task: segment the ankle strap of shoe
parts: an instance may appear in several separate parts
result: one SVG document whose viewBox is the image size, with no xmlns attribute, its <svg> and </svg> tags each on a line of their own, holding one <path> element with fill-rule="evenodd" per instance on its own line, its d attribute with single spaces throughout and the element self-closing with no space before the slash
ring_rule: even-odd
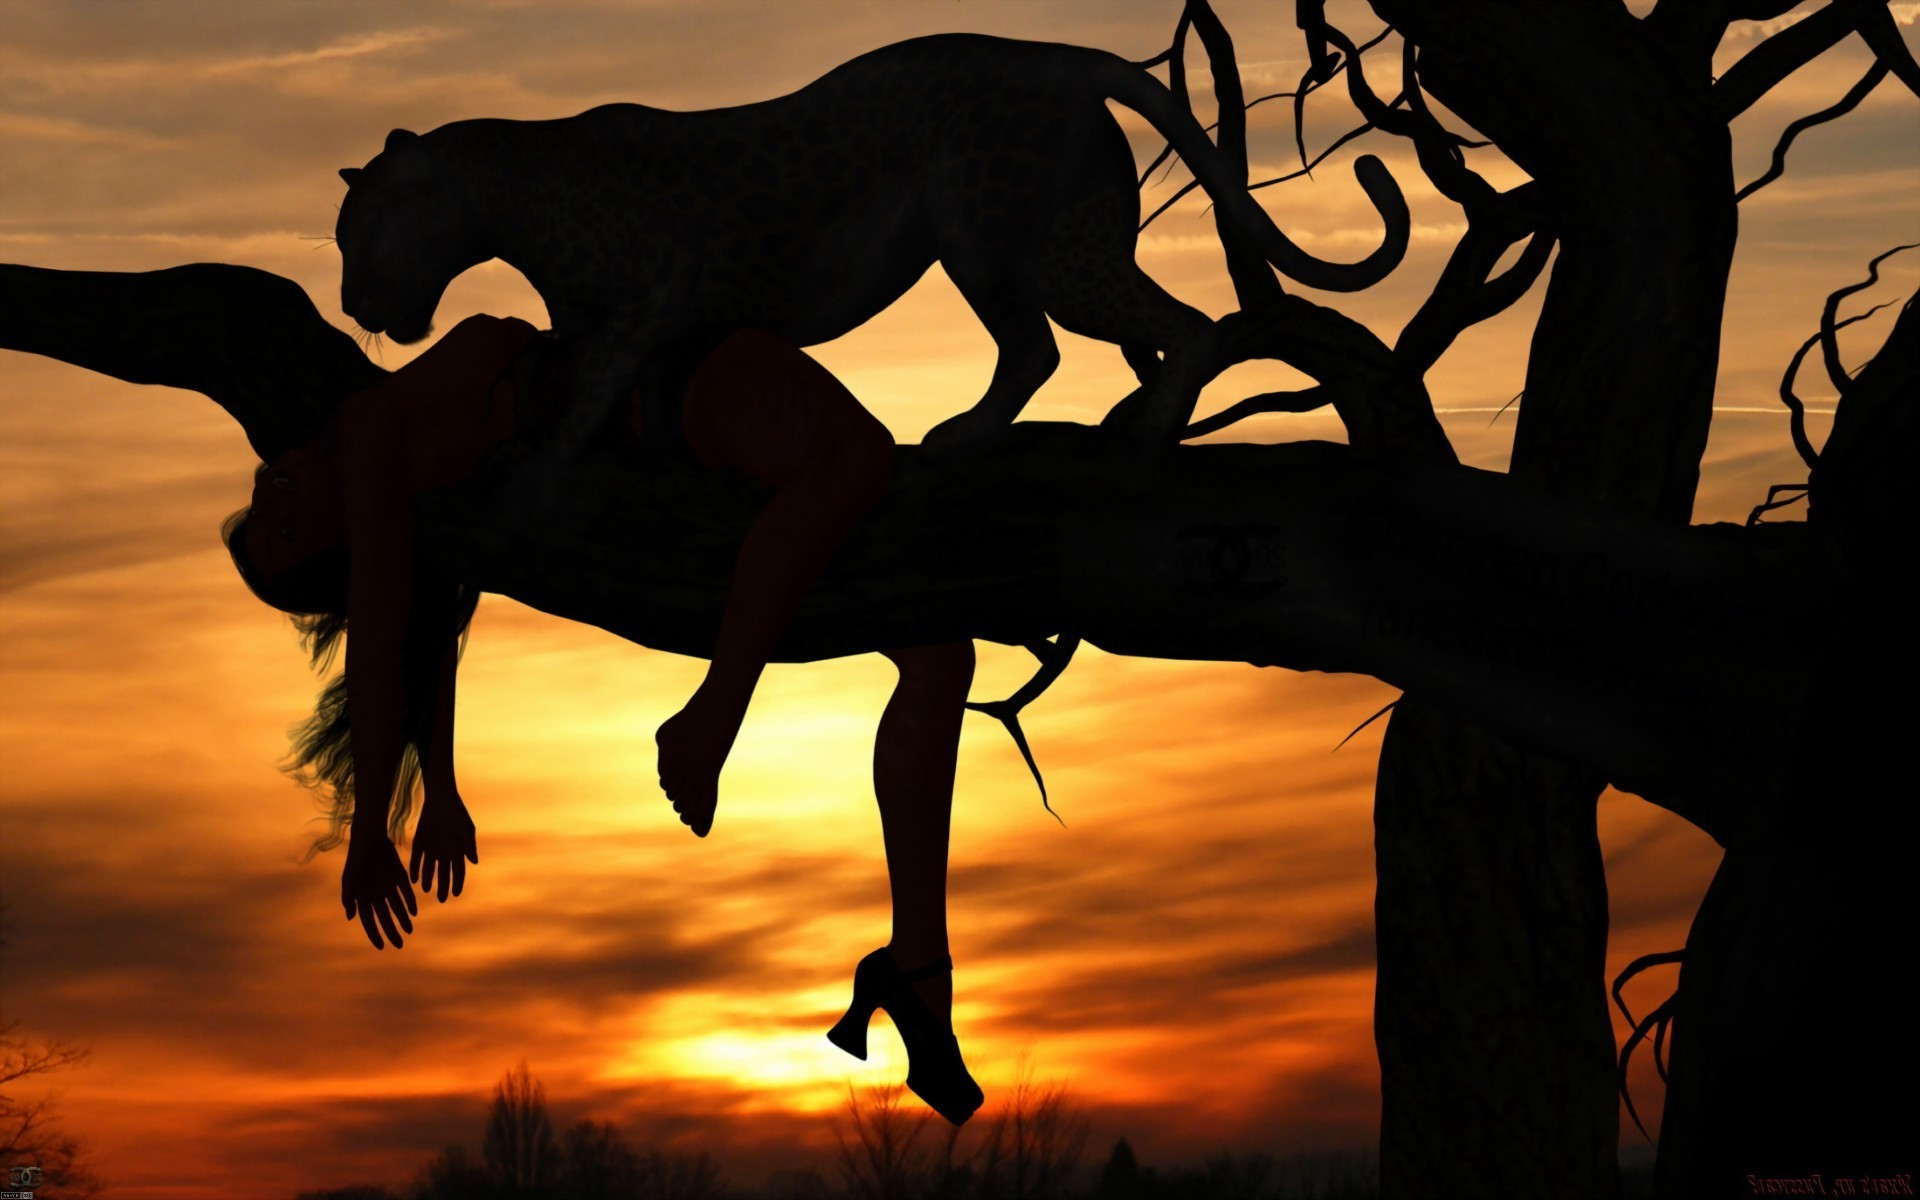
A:
<svg viewBox="0 0 1920 1200">
<path fill-rule="evenodd" d="M 901 971 L 902 978 L 908 981 L 913 981 L 953 971 L 953 962 L 949 954 L 922 966 L 911 970 Z"/>
</svg>

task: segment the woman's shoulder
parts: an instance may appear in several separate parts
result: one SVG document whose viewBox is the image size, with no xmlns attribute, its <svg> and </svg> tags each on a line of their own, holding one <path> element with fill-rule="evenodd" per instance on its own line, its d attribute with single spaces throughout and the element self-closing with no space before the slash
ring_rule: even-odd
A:
<svg viewBox="0 0 1920 1200">
<path fill-rule="evenodd" d="M 481 313 L 471 315 L 459 322 L 447 336 L 451 337 L 457 334 L 474 339 L 523 341 L 538 332 L 532 324 L 518 317 L 501 317 Z"/>
<path fill-rule="evenodd" d="M 391 378 L 411 377 L 422 378 L 435 374 L 468 374 L 496 363 L 504 365 L 539 332 L 531 324 L 518 318 L 475 314 L 460 321 Z"/>
<path fill-rule="evenodd" d="M 374 387 L 348 398 L 340 412 L 342 436 L 352 442 L 356 435 L 390 436 L 397 424 L 439 419 L 447 403 L 459 404 L 481 395 L 511 364 L 538 332 L 526 321 L 480 314 L 463 319 L 424 352 Z"/>
<path fill-rule="evenodd" d="M 525 320 L 478 314 L 463 319 L 422 353 L 372 390 L 390 397 L 488 382 L 505 369 L 538 332 Z"/>
</svg>

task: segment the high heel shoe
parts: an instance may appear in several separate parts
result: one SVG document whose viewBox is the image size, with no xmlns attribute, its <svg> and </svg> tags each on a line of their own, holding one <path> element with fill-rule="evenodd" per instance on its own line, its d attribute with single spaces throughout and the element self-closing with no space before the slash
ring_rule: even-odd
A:
<svg viewBox="0 0 1920 1200">
<path fill-rule="evenodd" d="M 856 1058 L 867 1059 L 867 1028 L 875 1009 L 884 1009 L 894 1023 L 910 1058 L 906 1086 L 941 1116 L 956 1126 L 963 1124 L 983 1102 L 984 1096 L 963 1062 L 955 1035 L 938 1021 L 913 987 L 913 981 L 953 970 L 950 956 L 905 972 L 885 946 L 864 957 L 856 967 L 852 1001 L 846 1013 L 826 1035 L 832 1043 Z"/>
</svg>

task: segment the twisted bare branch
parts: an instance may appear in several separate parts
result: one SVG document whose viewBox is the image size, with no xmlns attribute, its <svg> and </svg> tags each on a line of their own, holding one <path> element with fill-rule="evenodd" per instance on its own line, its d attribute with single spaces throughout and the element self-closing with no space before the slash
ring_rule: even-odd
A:
<svg viewBox="0 0 1920 1200">
<path fill-rule="evenodd" d="M 1889 10 L 1883 6 L 1870 13 L 1860 26 L 1859 35 L 1874 52 L 1879 63 L 1889 69 L 1916 97 L 1920 97 L 1920 67 L 1907 47 Z"/>
<path fill-rule="evenodd" d="M 1037 672 L 1009 697 L 998 701 L 965 703 L 967 708 L 997 718 L 1006 727 L 1034 778 L 1047 812 L 1064 826 L 1064 822 L 1051 807 L 1045 783 L 1019 720 L 1021 712 L 1048 689 L 1066 669 L 1081 643 L 1081 638 L 1061 634 L 1052 640 L 1027 643 L 1025 647 L 1040 662 Z"/>
<path fill-rule="evenodd" d="M 1316 157 L 1305 168 L 1248 185 L 1248 191 L 1258 190 L 1304 177 L 1311 177 L 1311 170 L 1344 145 L 1375 127 L 1370 121 L 1343 134 Z M 1196 181 L 1189 181 L 1142 222 L 1141 231 L 1180 200 L 1201 185 Z M 1396 98 L 1394 105 L 1400 104 L 1403 100 Z"/>
<path fill-rule="evenodd" d="M 1326 402 L 1333 406 L 1347 429 L 1349 442 L 1357 448 L 1439 462 L 1457 461 L 1419 375 L 1406 369 L 1372 330 L 1337 311 L 1294 296 L 1284 296 L 1280 304 L 1226 315 L 1218 323 L 1221 336 L 1215 373 L 1239 362 L 1262 358 L 1282 361 L 1314 379 L 1322 386 L 1316 395 L 1298 397 L 1300 404 Z M 1250 405 L 1233 419 L 1254 415 Z M 1202 422 L 1208 432 L 1225 426 Z"/>
<path fill-rule="evenodd" d="M 1307 169 L 1250 185 L 1248 190 L 1255 190 L 1311 174 L 1311 167 L 1316 166 L 1337 149 L 1373 127 L 1369 122 L 1345 134 L 1309 163 Z M 1158 217 L 1199 186 L 1198 181 L 1189 181 L 1142 222 L 1139 228 L 1142 232 Z M 1169 143 L 1141 173 L 1139 184 L 1144 186 L 1153 173 L 1173 155 L 1173 148 Z M 1246 112 L 1269 101 L 1296 97 L 1297 91 L 1283 91 L 1268 94 L 1245 103 L 1243 107 Z M 1356 56 L 1379 44 L 1392 32 L 1390 27 L 1356 48 Z M 1347 56 L 1340 56 L 1334 69 L 1334 76 L 1346 69 Z M 1316 90 L 1325 83 L 1316 81 L 1308 90 Z M 1214 131 L 1218 126 L 1217 122 L 1206 126 L 1208 132 Z M 1157 63 L 1165 59 L 1164 55 L 1148 62 Z M 1185 97 L 1185 91 L 1177 91 L 1178 95 Z M 1183 27 L 1187 18 L 1183 11 Z"/>
<path fill-rule="evenodd" d="M 1765 500 L 1751 511 L 1745 524 L 1750 528 L 1761 524 L 1765 513 L 1789 506 L 1805 499 L 1810 489 L 1810 482 L 1779 484 L 1770 486 Z"/>
<path fill-rule="evenodd" d="M 1140 64 L 1144 68 L 1165 63 L 1169 68 L 1169 88 L 1182 106 L 1191 109 L 1191 103 L 1186 81 L 1184 57 L 1186 37 L 1191 26 L 1191 14 L 1184 6 L 1169 50 L 1156 57 Z M 1174 148 L 1169 140 L 1141 174 L 1137 186 L 1144 187 L 1154 171 L 1173 156 Z M 1208 126 L 1207 131 L 1212 132 L 1213 126 Z"/>
<path fill-rule="evenodd" d="M 1823 308 L 1820 330 L 1802 343 L 1790 360 L 1779 385 L 1779 397 L 1789 413 L 1789 433 L 1796 452 L 1812 473 L 1818 473 L 1821 455 L 1812 445 L 1806 427 L 1805 408 L 1795 389 L 1797 374 L 1814 345 L 1821 344 L 1828 357 L 1828 371 L 1843 399 L 1852 386 L 1852 380 L 1838 358 L 1837 331 L 1868 318 L 1897 301 L 1890 300 L 1843 320 L 1835 320 L 1841 300 L 1877 282 L 1877 266 L 1888 257 L 1912 246 L 1894 247 L 1871 261 L 1868 280 L 1832 292 Z M 1813 478 L 1805 482 L 1771 485 L 1764 501 L 1751 510 L 1746 523 L 1749 527 L 1761 524 L 1764 514 L 1810 498 Z"/>
<path fill-rule="evenodd" d="M 1269 392 L 1246 398 L 1213 415 L 1194 422 L 1185 428 L 1180 435 L 1182 440 L 1203 436 L 1227 427 L 1251 416 L 1269 413 L 1306 413 L 1332 404 L 1333 391 L 1325 386 L 1315 386 L 1301 390 Z"/>
<path fill-rule="evenodd" d="M 1490 184 L 1467 166 L 1459 148 L 1464 139 L 1441 126 L 1428 109 L 1409 98 L 1409 107 L 1404 111 L 1381 100 L 1366 79 L 1354 45 L 1337 27 L 1328 25 L 1327 36 L 1351 61 L 1347 75 L 1350 98 L 1363 117 L 1383 131 L 1412 140 L 1420 166 L 1439 192 L 1471 213 L 1481 204 L 1491 202 L 1499 195 Z M 1403 94 L 1418 91 L 1417 73 L 1409 68 L 1403 81 Z M 1409 62 L 1416 61 L 1414 46 L 1409 41 L 1406 51 Z"/>
<path fill-rule="evenodd" d="M 57 1072 L 85 1061 L 89 1054 L 87 1049 L 62 1041 L 30 1041 L 23 1037 L 12 1036 L 18 1023 L 10 1022 L 0 1028 L 0 1088 L 28 1077 Z"/>
<path fill-rule="evenodd" d="M 1486 277 L 1511 245 L 1526 233 L 1513 228 L 1514 222 L 1483 218 L 1471 222 L 1430 295 L 1404 328 L 1393 352 L 1411 369 L 1424 374 L 1465 330 L 1500 313 L 1517 301 L 1539 277 L 1556 243 L 1551 234 L 1534 232 L 1514 264 L 1495 279 Z"/>
<path fill-rule="evenodd" d="M 1818 453 L 1812 446 L 1806 431 L 1804 406 L 1793 387 L 1798 372 L 1807 354 L 1821 339 L 1817 333 L 1808 338 L 1793 355 L 1783 375 L 1779 389 L 1780 400 L 1789 411 L 1791 439 L 1800 458 L 1810 469 L 1818 462 Z"/>
<path fill-rule="evenodd" d="M 1846 298 L 1878 283 L 1878 267 L 1882 262 L 1896 254 L 1920 245 L 1915 243 L 1893 247 L 1870 261 L 1868 277 L 1859 283 L 1842 288 L 1830 294 L 1823 308 L 1819 338 L 1822 349 L 1824 362 L 1830 381 L 1840 396 L 1845 397 L 1853 380 L 1841 360 L 1837 338 L 1838 330 L 1877 311 L 1880 306 L 1842 322 L 1835 323 L 1839 305 Z"/>
<path fill-rule="evenodd" d="M 1713 86 L 1711 97 L 1715 115 L 1730 123 L 1785 78 L 1875 17 L 1875 13 L 1886 16 L 1886 0 L 1833 0 L 1827 6 L 1756 46 L 1725 72 Z"/>
<path fill-rule="evenodd" d="M 1833 120 L 1850 112 L 1887 76 L 1889 70 L 1884 62 L 1876 62 L 1853 86 L 1842 99 L 1825 110 L 1797 119 L 1786 127 L 1774 149 L 1769 167 L 1764 173 L 1736 193 L 1736 202 L 1742 201 L 1782 175 L 1788 151 L 1797 136 L 1805 130 Z"/>
<path fill-rule="evenodd" d="M 1186 10 L 1208 56 L 1218 114 L 1216 143 L 1236 186 L 1245 189 L 1248 173 L 1245 102 L 1232 39 L 1207 0 L 1187 0 Z M 1226 212 L 1215 212 L 1215 223 L 1237 299 L 1243 309 L 1271 303 L 1284 295 L 1278 280 L 1247 232 L 1241 229 Z"/>
<path fill-rule="evenodd" d="M 1896 301 L 1889 301 L 1843 320 L 1833 322 L 1831 306 L 1823 316 L 1821 331 L 1809 337 L 1793 355 L 1783 375 L 1779 390 L 1783 405 L 1789 410 L 1790 434 L 1797 452 L 1805 464 L 1811 468 L 1818 463 L 1819 454 L 1812 446 L 1806 430 L 1804 405 L 1794 390 L 1793 384 L 1807 354 L 1816 344 L 1833 343 L 1834 360 L 1829 365 L 1830 373 L 1837 368 L 1837 342 L 1833 339 L 1839 330 L 1869 317 Z M 1837 304 L 1837 297 L 1868 285 L 1862 284 L 1835 294 L 1829 301 L 1830 305 Z M 1841 368 L 1840 379 L 1850 385 L 1851 380 Z"/>
<path fill-rule="evenodd" d="M 1148 59 L 1136 61 L 1134 65 L 1146 70 L 1158 66 L 1178 63 L 1184 51 L 1184 38 L 1190 23 L 1184 8 L 1174 36 L 1168 49 Z M 1172 69 L 1183 69 L 1178 66 Z"/>
<path fill-rule="evenodd" d="M 1355 736 L 1369 726 L 1397 708 L 1400 702 L 1397 698 L 1381 708 L 1360 723 L 1344 737 L 1334 748 L 1336 752 Z"/>
<path fill-rule="evenodd" d="M 1543 269 L 1556 243 L 1555 236 L 1546 232 L 1535 232 L 1513 265 L 1500 275 L 1486 282 L 1473 294 L 1474 305 L 1467 310 L 1468 325 L 1489 319 L 1509 307 L 1528 291 Z"/>
<path fill-rule="evenodd" d="M 1637 1023 L 1624 1001 L 1622 990 L 1628 981 L 1650 967 L 1672 963 L 1684 963 L 1687 951 L 1681 950 L 1644 955 L 1630 963 L 1614 980 L 1611 989 L 1612 998 L 1634 1031 L 1620 1051 L 1617 1070 L 1620 1094 L 1637 1128 L 1650 1139 L 1634 1105 L 1628 1086 L 1627 1072 L 1633 1050 L 1653 1031 L 1656 1068 L 1663 1082 L 1667 1080 L 1667 1070 L 1663 1053 L 1665 1036 L 1678 1000 L 1678 989 Z"/>
<path fill-rule="evenodd" d="M 1312 169 L 1324 161 L 1334 153 L 1353 140 L 1376 128 L 1370 120 L 1342 134 L 1301 169 L 1251 184 L 1249 190 L 1257 190 L 1291 181 L 1303 177 L 1311 177 Z M 1388 107 L 1397 107 L 1405 102 L 1404 96 L 1398 96 Z"/>
</svg>

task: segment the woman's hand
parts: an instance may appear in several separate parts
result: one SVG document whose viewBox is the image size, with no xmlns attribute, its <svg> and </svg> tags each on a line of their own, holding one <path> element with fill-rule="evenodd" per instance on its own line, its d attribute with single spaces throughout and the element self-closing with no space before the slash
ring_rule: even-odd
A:
<svg viewBox="0 0 1920 1200">
<path fill-rule="evenodd" d="M 415 829 L 410 856 L 409 877 L 420 886 L 422 892 L 433 893 L 436 873 L 439 881 L 437 899 L 444 904 L 450 895 L 459 896 L 463 890 L 466 861 L 478 863 L 475 825 L 457 792 L 429 788 Z"/>
<path fill-rule="evenodd" d="M 381 831 L 356 831 L 352 833 L 342 878 L 342 898 L 349 921 L 357 915 L 369 939 L 377 950 L 383 948 L 381 929 L 396 949 L 402 946 L 401 929 L 410 935 L 414 932 L 409 913 L 418 913 L 415 895 L 392 841 Z"/>
</svg>

